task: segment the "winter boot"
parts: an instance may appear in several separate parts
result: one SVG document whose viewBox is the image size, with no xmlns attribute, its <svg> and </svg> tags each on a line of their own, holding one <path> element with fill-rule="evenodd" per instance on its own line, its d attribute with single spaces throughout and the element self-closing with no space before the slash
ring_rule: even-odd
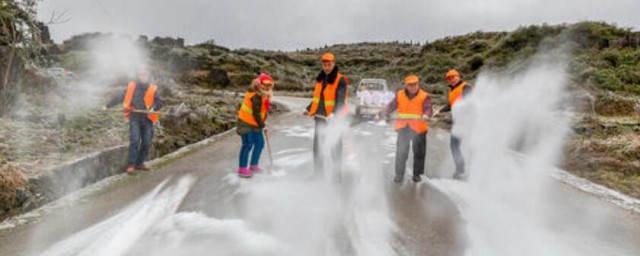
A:
<svg viewBox="0 0 640 256">
<path fill-rule="evenodd" d="M 416 183 L 421 181 L 421 177 L 418 175 L 414 175 L 412 179 L 415 183 L 416 181 Z"/>
<path fill-rule="evenodd" d="M 134 166 L 130 165 L 128 167 L 127 165 L 126 173 L 129 174 L 133 174 L 135 170 Z"/>
<path fill-rule="evenodd" d="M 142 165 L 136 166 L 135 165 L 135 170 L 150 171 L 151 169 L 147 166 L 143 164 Z"/>
<path fill-rule="evenodd" d="M 399 183 L 403 181 L 403 177 L 404 176 L 396 175 L 394 179 L 394 182 Z"/>
<path fill-rule="evenodd" d="M 251 166 L 250 166 L 249 170 L 253 172 L 254 173 L 262 173 L 263 171 L 264 170 L 257 165 L 253 165 Z"/>
<path fill-rule="evenodd" d="M 238 175 L 241 177 L 245 178 L 249 178 L 253 176 L 253 172 L 247 168 L 246 167 L 242 167 L 238 169 Z"/>
<path fill-rule="evenodd" d="M 455 172 L 453 175 L 453 179 L 459 180 L 463 180 L 465 177 L 465 173 L 463 172 Z"/>
</svg>

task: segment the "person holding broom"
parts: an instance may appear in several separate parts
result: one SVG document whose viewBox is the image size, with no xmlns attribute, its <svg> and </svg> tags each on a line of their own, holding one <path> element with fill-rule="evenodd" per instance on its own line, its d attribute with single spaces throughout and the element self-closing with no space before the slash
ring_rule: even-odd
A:
<svg viewBox="0 0 640 256">
<path fill-rule="evenodd" d="M 273 96 L 273 91 L 274 82 L 271 76 L 264 74 L 260 74 L 252 83 L 245 96 L 242 104 L 238 112 L 237 132 L 241 137 L 242 141 L 242 145 L 240 150 L 238 174 L 241 177 L 248 178 L 252 177 L 254 173 L 259 173 L 263 171 L 258 165 L 265 142 L 263 131 L 267 132 L 265 127 L 268 113 L 271 108 L 271 100 Z"/>
<path fill-rule="evenodd" d="M 315 80 L 315 86 L 312 100 L 302 114 L 314 118 L 315 124 L 313 143 L 313 150 L 314 172 L 317 175 L 323 174 L 333 169 L 339 172 L 342 164 L 342 135 L 338 125 L 336 125 L 336 120 L 344 120 L 348 113 L 348 78 L 339 72 L 334 54 L 330 53 L 326 53 L 321 56 L 322 68 Z"/>
<path fill-rule="evenodd" d="M 460 102 L 462 99 L 470 97 L 473 87 L 461 78 L 460 74 L 456 69 L 452 69 L 445 73 L 445 78 L 449 84 L 449 89 L 448 102 L 449 104 L 439 111 L 436 111 L 435 116 L 445 112 L 452 112 L 456 103 Z M 461 150 L 461 142 L 462 144 L 461 136 L 456 133 L 455 129 L 454 129 L 451 136 L 450 143 L 451 150 L 455 165 L 455 172 L 452 177 L 455 179 L 461 180 L 466 177 L 465 168 L 465 162 Z M 455 127 L 456 121 L 460 122 L 454 114 L 453 119 L 454 125 Z"/>
<path fill-rule="evenodd" d="M 404 80 L 405 88 L 397 92 L 396 97 L 374 118 L 379 121 L 381 117 L 388 120 L 391 113 L 397 110 L 397 116 L 394 128 L 398 132 L 395 162 L 395 175 L 394 182 L 398 183 L 403 181 L 405 173 L 406 163 L 411 145 L 413 148 L 413 175 L 412 180 L 415 182 L 420 182 L 425 170 L 426 147 L 427 141 L 427 133 L 429 128 L 428 121 L 432 114 L 432 106 L 430 94 L 420 88 L 420 80 L 418 76 L 414 75 L 409 75 Z"/>
<path fill-rule="evenodd" d="M 144 163 L 151 145 L 153 138 L 153 125 L 158 122 L 159 118 L 157 111 L 162 107 L 163 101 L 157 86 L 150 81 L 151 74 L 149 70 L 144 67 L 137 68 L 137 80 L 129 82 L 126 91 L 109 101 L 103 108 L 104 110 L 122 103 L 124 113 L 124 117 L 129 120 L 129 142 L 128 158 L 126 172 L 131 174 L 136 170 L 150 171 L 149 167 L 145 166 Z"/>
</svg>

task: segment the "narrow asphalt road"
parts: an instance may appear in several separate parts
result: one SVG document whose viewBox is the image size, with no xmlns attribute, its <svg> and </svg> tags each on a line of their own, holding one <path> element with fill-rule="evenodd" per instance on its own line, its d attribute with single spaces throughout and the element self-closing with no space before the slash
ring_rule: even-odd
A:
<svg viewBox="0 0 640 256">
<path fill-rule="evenodd" d="M 298 114 L 307 100 L 282 98 L 293 111 L 272 119 L 271 137 L 275 161 L 274 171 L 257 175 L 251 179 L 240 179 L 235 175 L 240 139 L 234 133 L 151 172 L 120 178 L 102 185 L 89 195 L 77 196 L 65 207 L 54 207 L 31 221 L 0 232 L 0 255 L 295 255 L 462 255 L 466 247 L 464 225 L 453 202 L 426 183 L 415 184 L 408 180 L 400 185 L 391 182 L 395 134 L 389 127 L 366 123 L 354 125 L 344 141 L 345 162 L 342 182 L 315 176 L 312 169 L 312 143 L 313 121 Z M 265 148 L 262 164 L 268 167 L 268 153 Z M 427 168 L 435 170 L 437 161 L 430 161 Z"/>
<path fill-rule="evenodd" d="M 24 216 L 25 223 L 0 230 L 0 255 L 637 255 L 640 250 L 640 216 L 632 213 L 558 182 L 551 182 L 544 190 L 534 208 L 541 211 L 527 212 L 531 205 L 504 198 L 486 196 L 474 184 L 444 179 L 450 176 L 453 168 L 449 150 L 447 132 L 434 129 L 429 134 L 427 156 L 427 181 L 416 184 L 407 179 L 401 184 L 392 183 L 395 142 L 395 132 L 387 125 L 365 122 L 352 124 L 344 140 L 344 165 L 340 180 L 314 175 L 312 164 L 313 121 L 299 114 L 308 100 L 281 98 L 293 112 L 271 119 L 271 137 L 275 161 L 275 167 L 250 179 L 240 179 L 235 175 L 240 139 L 233 132 L 176 160 L 168 161 L 152 172 L 114 178 L 86 189 L 90 192 L 73 195 L 54 205 Z M 266 148 L 261 162 L 268 167 L 268 153 Z"/>
</svg>

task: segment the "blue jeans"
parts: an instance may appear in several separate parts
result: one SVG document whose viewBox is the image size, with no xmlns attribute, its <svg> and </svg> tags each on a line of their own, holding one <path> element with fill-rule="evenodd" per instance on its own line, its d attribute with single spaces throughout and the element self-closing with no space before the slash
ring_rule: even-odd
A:
<svg viewBox="0 0 640 256">
<path fill-rule="evenodd" d="M 240 152 L 239 163 L 239 168 L 247 167 L 249 159 L 249 152 L 253 149 L 251 156 L 251 160 L 250 165 L 258 165 L 261 154 L 264 147 L 264 137 L 262 131 L 251 131 L 247 133 L 242 135 L 241 136 L 242 140 L 242 144 Z"/>
<path fill-rule="evenodd" d="M 128 165 L 141 166 L 144 162 L 146 158 L 152 142 L 153 136 L 153 124 L 150 120 L 146 119 L 131 118 L 129 122 L 130 130 L 130 138 L 129 136 L 130 143 L 128 153 Z"/>
</svg>

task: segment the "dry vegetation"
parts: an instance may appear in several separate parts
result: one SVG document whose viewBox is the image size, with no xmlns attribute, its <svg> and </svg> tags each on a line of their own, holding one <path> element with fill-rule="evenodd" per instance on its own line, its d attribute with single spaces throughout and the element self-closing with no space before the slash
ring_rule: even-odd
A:
<svg viewBox="0 0 640 256">
<path fill-rule="evenodd" d="M 3 165 L 0 169 L 0 180 L 3 182 L 0 182 L 0 218 L 2 218 L 6 215 L 11 213 L 14 207 L 19 207 L 25 198 L 21 196 L 21 191 L 24 191 L 28 187 L 27 178 L 22 169 L 14 165 Z"/>
</svg>

